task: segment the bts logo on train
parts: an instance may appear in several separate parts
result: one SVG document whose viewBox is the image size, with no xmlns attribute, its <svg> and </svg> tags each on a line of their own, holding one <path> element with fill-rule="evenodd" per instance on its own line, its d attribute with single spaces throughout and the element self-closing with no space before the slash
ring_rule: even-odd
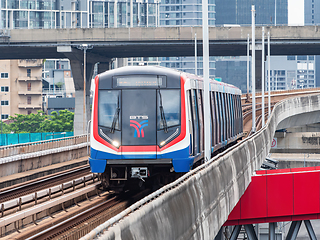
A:
<svg viewBox="0 0 320 240">
<path fill-rule="evenodd" d="M 138 115 L 140 116 L 130 116 L 130 126 L 134 128 L 135 129 L 134 136 L 140 138 L 140 137 L 144 138 L 144 132 L 143 128 L 147 126 L 148 126 L 148 116 L 144 116 Z M 144 119 L 140 123 L 131 119 Z"/>
</svg>

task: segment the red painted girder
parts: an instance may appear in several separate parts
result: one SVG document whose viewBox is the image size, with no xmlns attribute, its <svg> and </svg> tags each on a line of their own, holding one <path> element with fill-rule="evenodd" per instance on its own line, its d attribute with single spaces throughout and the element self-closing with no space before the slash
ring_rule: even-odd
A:
<svg viewBox="0 0 320 240">
<path fill-rule="evenodd" d="M 229 215 L 228 219 L 224 225 L 239 225 L 260 223 L 303 220 L 310 219 L 320 219 L 320 167 L 309 167 L 305 168 L 299 168 L 256 171 L 256 175 L 252 176 L 252 180 L 242 197 Z"/>
</svg>

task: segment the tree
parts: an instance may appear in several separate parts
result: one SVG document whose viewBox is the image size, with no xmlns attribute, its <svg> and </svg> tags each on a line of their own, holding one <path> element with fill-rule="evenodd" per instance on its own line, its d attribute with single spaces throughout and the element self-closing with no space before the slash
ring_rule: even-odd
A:
<svg viewBox="0 0 320 240">
<path fill-rule="evenodd" d="M 74 117 L 74 113 L 71 112 L 67 110 L 61 110 L 60 109 L 59 114 L 55 111 L 52 112 L 51 120 L 47 119 L 49 120 L 44 121 L 41 127 L 44 133 L 45 132 L 58 132 L 69 131 L 67 132 L 73 131 L 73 125 Z"/>
<path fill-rule="evenodd" d="M 15 117 L 11 116 L 10 115 L 9 120 L 14 120 L 10 124 L 10 130 L 15 133 L 27 133 L 42 132 L 41 125 L 41 123 L 47 119 L 49 119 L 49 116 L 45 115 L 43 111 L 38 111 L 38 113 L 36 114 L 32 113 L 28 115 L 20 114 L 14 114 L 16 115 Z"/>
<path fill-rule="evenodd" d="M 59 110 L 59 114 L 54 111 L 51 116 L 45 115 L 43 111 L 38 111 L 37 115 L 32 113 L 28 115 L 18 114 L 14 117 L 10 116 L 8 120 L 12 120 L 12 122 L 9 126 L 9 132 L 20 133 L 24 133 L 47 132 L 68 132 L 73 131 L 73 127 L 74 113 L 67 110 Z"/>
</svg>

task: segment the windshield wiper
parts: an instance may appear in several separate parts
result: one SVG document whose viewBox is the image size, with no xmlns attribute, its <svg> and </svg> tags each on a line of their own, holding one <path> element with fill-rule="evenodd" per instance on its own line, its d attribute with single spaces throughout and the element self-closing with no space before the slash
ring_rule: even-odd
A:
<svg viewBox="0 0 320 240">
<path fill-rule="evenodd" d="M 160 117 L 163 124 L 164 132 L 167 133 L 168 131 L 167 124 L 166 120 L 165 115 L 162 104 L 162 96 L 159 88 L 160 103 L 159 105 L 160 111 Z"/>
<path fill-rule="evenodd" d="M 112 133 L 114 133 L 117 120 L 118 120 L 120 111 L 119 96 L 118 94 L 118 98 L 117 105 L 116 112 L 115 112 L 112 124 L 110 131 Z"/>
</svg>

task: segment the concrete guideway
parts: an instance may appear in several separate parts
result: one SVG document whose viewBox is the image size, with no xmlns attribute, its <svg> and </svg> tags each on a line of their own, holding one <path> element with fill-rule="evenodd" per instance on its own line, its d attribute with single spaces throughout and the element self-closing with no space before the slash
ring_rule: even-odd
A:
<svg viewBox="0 0 320 240">
<path fill-rule="evenodd" d="M 260 166 L 270 150 L 273 137 L 278 124 L 286 118 L 296 115 L 311 112 L 320 111 L 320 94 L 286 99 L 276 105 L 265 127 L 250 137 L 210 160 L 211 161 L 186 174 L 175 182 L 161 189 L 124 212 L 115 221 L 109 221 L 94 230 L 82 239 L 93 239 L 98 234 L 103 233 L 100 239 L 120 239 L 116 236 L 125 236 L 129 239 L 211 239 L 215 237 L 251 181 L 251 177 Z"/>
</svg>

